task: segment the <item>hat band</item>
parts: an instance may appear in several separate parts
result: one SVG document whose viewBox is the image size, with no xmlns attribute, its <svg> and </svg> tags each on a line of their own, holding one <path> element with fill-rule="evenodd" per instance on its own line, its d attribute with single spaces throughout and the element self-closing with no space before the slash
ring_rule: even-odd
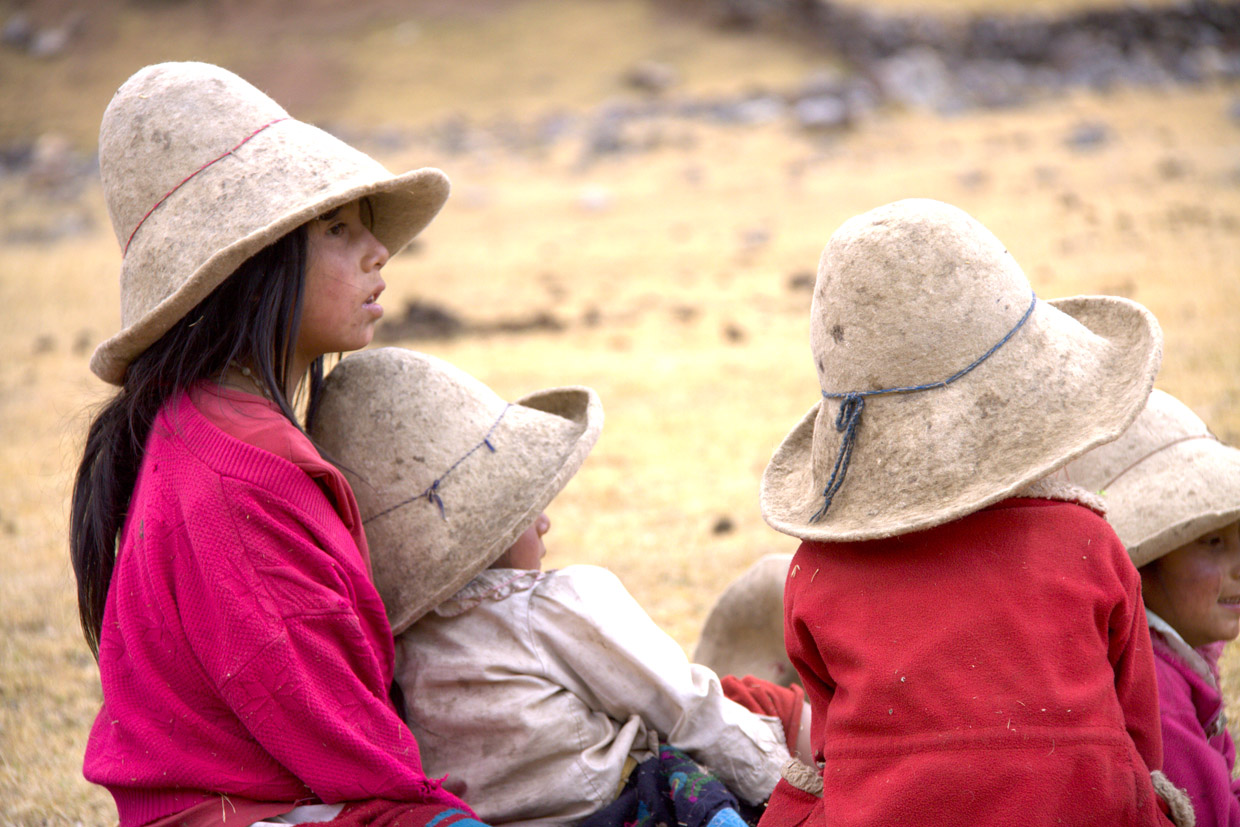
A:
<svg viewBox="0 0 1240 827">
<path fill-rule="evenodd" d="M 197 175 L 216 163 L 231 155 L 253 138 L 270 127 L 285 120 L 290 120 L 288 115 L 268 122 L 247 136 L 228 151 L 199 167 L 170 190 L 155 203 L 139 221 L 131 233 L 125 244 L 122 255 L 127 253 L 135 235 L 148 218 L 173 194 Z"/>
<path fill-rule="evenodd" d="M 421 492 L 389 507 L 363 520 L 363 525 L 420 499 L 436 504 L 438 508 L 442 519 L 446 520 L 446 514 L 443 500 L 439 493 L 439 487 L 448 476 L 467 459 L 479 449 L 485 446 L 492 453 L 496 452 L 496 447 L 491 441 L 491 437 L 508 410 L 512 407 L 512 403 L 506 403 L 504 408 L 488 430 L 483 439 L 467 451 L 425 489 Z"/>
<path fill-rule="evenodd" d="M 946 379 L 928 384 L 863 391 L 832 392 L 822 391 L 823 399 L 843 399 L 835 423 L 835 429 L 843 434 L 839 451 L 830 477 L 823 491 L 824 505 L 809 519 L 812 524 L 824 516 L 832 504 L 833 498 L 843 484 L 849 466 L 859 424 L 865 405 L 865 397 L 916 392 L 945 387 L 966 375 L 985 361 L 1011 339 L 1030 317 L 1037 302 L 1036 293 L 1032 293 L 1031 302 L 1025 312 L 1012 328 L 988 350 L 970 364 Z"/>
<path fill-rule="evenodd" d="M 1102 493 L 1119 479 L 1139 465 L 1155 455 L 1173 446 L 1183 442 L 1201 439 L 1206 439 L 1217 441 L 1217 437 L 1210 433 L 1203 434 L 1189 435 L 1178 438 L 1156 448 L 1133 462 L 1118 473 L 1099 488 Z"/>
</svg>

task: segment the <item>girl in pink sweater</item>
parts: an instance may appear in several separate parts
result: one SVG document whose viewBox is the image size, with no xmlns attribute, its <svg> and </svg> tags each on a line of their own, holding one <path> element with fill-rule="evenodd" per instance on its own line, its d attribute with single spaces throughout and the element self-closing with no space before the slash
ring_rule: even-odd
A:
<svg viewBox="0 0 1240 827">
<path fill-rule="evenodd" d="M 1198 827 L 1240 824 L 1240 781 L 1232 780 L 1236 751 L 1226 725 L 1218 661 L 1224 644 L 1240 634 L 1240 450 L 1222 444 L 1189 408 L 1170 395 L 1155 389 L 1140 415 L 1118 440 L 1088 453 L 1065 469 L 1071 480 L 1097 491 L 1107 507 L 1107 516 L 1139 571 L 1157 678 L 1165 775 L 1189 794 Z"/>
<path fill-rule="evenodd" d="M 122 330 L 98 348 L 90 364 L 95 374 L 121 388 L 92 422 L 73 493 L 70 543 L 84 635 L 99 664 L 103 704 L 88 741 L 83 772 L 114 795 L 121 826 L 331 822 L 338 825 L 476 825 L 469 807 L 424 774 L 417 746 L 392 698 L 393 642 L 381 601 L 371 581 L 368 551 L 350 486 L 308 439 L 293 410 L 300 398 L 313 411 L 325 354 L 365 347 L 381 314 L 384 263 L 429 223 L 448 196 L 448 180 L 436 169 L 393 175 L 372 159 L 312 126 L 294 120 L 271 99 L 231 72 L 200 63 L 147 66 L 119 89 L 103 117 L 99 161 L 105 196 L 122 253 Z"/>
</svg>

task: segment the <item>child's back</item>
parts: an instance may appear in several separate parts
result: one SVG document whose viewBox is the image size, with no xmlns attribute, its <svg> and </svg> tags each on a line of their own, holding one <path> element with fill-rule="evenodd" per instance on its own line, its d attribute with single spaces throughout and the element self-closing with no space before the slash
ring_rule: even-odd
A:
<svg viewBox="0 0 1240 827">
<path fill-rule="evenodd" d="M 893 538 L 849 543 L 803 543 L 793 560 L 786 586 L 787 648 L 813 707 L 814 744 L 821 744 L 826 765 L 822 804 L 831 824 L 1035 824 L 1051 813 L 1109 813 L 1107 824 L 1146 824 L 1153 804 L 1145 765 L 1158 766 L 1157 697 L 1151 675 L 1153 666 L 1136 572 L 1102 518 L 1077 504 L 1015 497 L 945 525 Z"/>
<path fill-rule="evenodd" d="M 910 199 L 848 220 L 823 250 L 811 311 L 811 342 L 822 398 L 777 448 L 763 477 L 762 515 L 773 528 L 806 541 L 794 557 L 785 588 L 785 641 L 812 708 L 812 743 L 822 767 L 785 774 L 762 819 L 764 824 L 1157 824 L 1163 820 L 1149 773 L 1162 763 L 1150 645 L 1142 620 L 1138 578 L 1113 531 L 1087 507 L 1054 499 L 1091 500 L 1084 490 L 1052 492 L 1043 479 L 1084 451 L 1118 436 L 1142 407 L 1160 360 L 1160 333 L 1149 311 L 1123 299 L 1100 297 L 1041 302 L 1004 246 L 976 220 L 943 203 Z"/>
</svg>

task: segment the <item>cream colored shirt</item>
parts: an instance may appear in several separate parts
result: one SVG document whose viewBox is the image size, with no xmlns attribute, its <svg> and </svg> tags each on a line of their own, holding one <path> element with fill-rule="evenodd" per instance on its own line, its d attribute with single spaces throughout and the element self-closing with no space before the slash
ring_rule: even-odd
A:
<svg viewBox="0 0 1240 827">
<path fill-rule="evenodd" d="M 462 794 L 483 821 L 493 824 L 561 825 L 574 823 L 615 799 L 629 755 L 639 762 L 653 756 L 660 739 L 678 747 L 709 769 L 739 796 L 755 804 L 768 798 L 788 757 L 779 720 L 757 716 L 723 696 L 717 676 L 705 667 L 689 663 L 681 647 L 655 624 L 612 573 L 596 566 L 573 566 L 550 572 L 498 569 L 485 571 L 397 638 L 397 678 L 406 696 L 408 716 L 429 777 L 448 775 L 448 788 Z"/>
</svg>

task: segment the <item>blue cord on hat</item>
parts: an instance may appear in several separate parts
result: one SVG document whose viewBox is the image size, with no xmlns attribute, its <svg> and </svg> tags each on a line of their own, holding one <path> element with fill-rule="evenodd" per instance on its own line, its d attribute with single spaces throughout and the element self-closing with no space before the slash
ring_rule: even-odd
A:
<svg viewBox="0 0 1240 827">
<path fill-rule="evenodd" d="M 890 388 L 866 391 L 854 391 L 831 393 L 822 390 L 823 399 L 843 399 L 835 423 L 836 430 L 844 434 L 831 476 L 823 490 L 824 504 L 809 520 L 812 524 L 824 516 L 832 504 L 833 498 L 843 484 L 855 442 L 857 428 L 865 406 L 865 397 L 889 394 L 907 393 L 945 387 L 966 375 L 996 352 L 1020 329 L 1030 316 L 1037 302 L 1036 293 L 1032 293 L 1031 303 L 1017 323 L 991 348 L 966 367 L 944 380 L 924 385 Z"/>
<path fill-rule="evenodd" d="M 395 504 L 363 520 L 363 525 L 419 499 L 424 499 L 437 505 L 442 519 L 446 519 L 444 502 L 438 492 L 440 484 L 460 465 L 470 456 L 484 445 L 491 453 L 497 450 L 489 439 L 513 403 L 507 403 L 487 432 L 483 439 L 459 458 L 424 490 L 418 494 Z"/>
</svg>

